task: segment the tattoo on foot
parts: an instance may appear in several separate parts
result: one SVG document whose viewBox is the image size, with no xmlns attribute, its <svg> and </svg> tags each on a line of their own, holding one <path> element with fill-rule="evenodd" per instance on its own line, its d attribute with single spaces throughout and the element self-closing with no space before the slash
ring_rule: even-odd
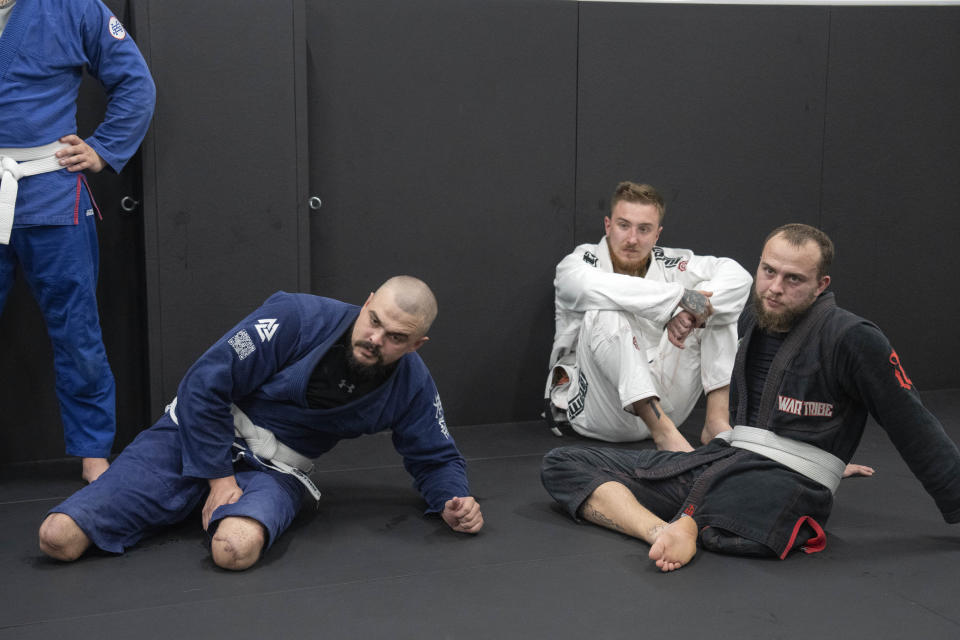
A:
<svg viewBox="0 0 960 640">
<path fill-rule="evenodd" d="M 666 523 L 661 523 L 655 525 L 651 527 L 648 533 L 650 537 L 651 541 L 655 541 L 662 531 L 667 528 L 668 524 Z"/>
</svg>

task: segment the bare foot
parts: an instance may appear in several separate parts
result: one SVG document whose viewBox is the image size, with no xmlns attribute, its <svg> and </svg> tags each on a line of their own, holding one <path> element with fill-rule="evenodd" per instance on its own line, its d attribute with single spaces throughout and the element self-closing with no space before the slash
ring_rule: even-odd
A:
<svg viewBox="0 0 960 640">
<path fill-rule="evenodd" d="M 693 451 L 693 447 L 689 443 L 676 427 L 659 429 L 651 434 L 654 441 L 658 450 L 667 451 L 675 451 L 686 452 Z"/>
<path fill-rule="evenodd" d="M 732 428 L 727 422 L 721 421 L 715 422 L 707 421 L 704 425 L 700 439 L 702 444 L 707 444 L 721 432 L 731 430 Z"/>
<path fill-rule="evenodd" d="M 693 518 L 688 516 L 681 516 L 679 519 L 667 525 L 659 534 L 651 546 L 649 554 L 650 559 L 655 561 L 656 566 L 663 572 L 673 571 L 687 564 L 696 555 L 697 545 L 698 527 Z"/>
<path fill-rule="evenodd" d="M 109 467 L 109 463 L 106 458 L 82 458 L 82 478 L 89 483 L 91 483 L 97 479 Z"/>
</svg>

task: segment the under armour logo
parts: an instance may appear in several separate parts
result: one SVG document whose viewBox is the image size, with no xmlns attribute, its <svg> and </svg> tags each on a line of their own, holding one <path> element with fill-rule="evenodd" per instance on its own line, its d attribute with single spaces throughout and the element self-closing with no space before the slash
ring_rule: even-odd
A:
<svg viewBox="0 0 960 640">
<path fill-rule="evenodd" d="M 275 319 L 259 319 L 255 325 L 254 325 L 260 337 L 261 342 L 268 341 L 273 337 L 279 325 Z"/>
<path fill-rule="evenodd" d="M 357 385 L 348 383 L 345 379 L 341 379 L 340 383 L 337 385 L 341 389 L 345 389 L 348 394 L 352 394 L 356 386 Z"/>
</svg>

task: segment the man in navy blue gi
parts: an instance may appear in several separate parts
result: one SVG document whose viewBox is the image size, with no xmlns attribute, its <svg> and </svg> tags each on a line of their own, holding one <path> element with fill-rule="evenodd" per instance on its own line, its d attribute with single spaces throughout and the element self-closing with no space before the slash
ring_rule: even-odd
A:
<svg viewBox="0 0 960 640">
<path fill-rule="evenodd" d="M 99 255 L 94 214 L 96 209 L 82 171 L 98 172 L 107 167 L 119 172 L 140 145 L 152 116 L 156 91 L 143 57 L 122 25 L 99 0 L 0 0 L 0 243 L 0 312 L 19 267 L 42 310 L 53 346 L 56 382 L 67 454 L 83 458 L 83 478 L 92 483 L 106 468 L 115 433 L 115 386 L 102 341 L 96 297 Z M 101 82 L 108 97 L 104 120 L 86 141 L 76 134 L 76 99 L 84 68 Z"/>
<path fill-rule="evenodd" d="M 39 532 L 41 551 L 56 559 L 75 560 L 91 545 L 119 554 L 153 529 L 181 521 L 203 500 L 202 525 L 212 536 L 212 558 L 221 567 L 238 570 L 251 567 L 293 520 L 305 491 L 320 497 L 308 476 L 314 459 L 330 449 L 340 440 L 391 429 L 394 445 L 431 513 L 438 513 L 453 531 L 475 534 L 484 524 L 479 505 L 469 494 L 464 461 L 447 429 L 439 394 L 426 366 L 415 351 L 428 339 L 426 334 L 438 310 L 428 285 L 415 278 L 399 275 L 385 282 L 361 307 L 318 296 L 278 292 L 226 334 L 192 365 L 179 385 L 177 397 L 160 420 L 128 446 L 101 477 L 50 511 Z"/>
</svg>

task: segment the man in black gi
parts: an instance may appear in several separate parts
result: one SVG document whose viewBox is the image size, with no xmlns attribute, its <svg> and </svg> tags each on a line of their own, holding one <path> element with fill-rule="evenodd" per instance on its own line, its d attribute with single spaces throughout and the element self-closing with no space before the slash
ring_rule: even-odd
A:
<svg viewBox="0 0 960 640">
<path fill-rule="evenodd" d="M 710 550 L 744 555 L 784 557 L 799 546 L 809 553 L 824 548 L 823 528 L 832 508 L 833 495 L 861 438 L 868 411 L 883 428 L 949 523 L 960 522 L 960 452 L 935 417 L 927 410 L 886 337 L 875 325 L 836 306 L 833 293 L 826 293 L 834 247 L 825 233 L 804 224 L 788 224 L 773 231 L 765 242 L 757 272 L 752 304 L 746 307 L 739 321 L 740 341 L 731 383 L 732 424 L 739 425 L 691 453 L 570 447 L 553 450 L 543 458 L 542 484 L 570 515 L 642 539 L 651 545 L 649 556 L 662 571 L 672 571 L 691 561 L 699 544 Z"/>
</svg>

